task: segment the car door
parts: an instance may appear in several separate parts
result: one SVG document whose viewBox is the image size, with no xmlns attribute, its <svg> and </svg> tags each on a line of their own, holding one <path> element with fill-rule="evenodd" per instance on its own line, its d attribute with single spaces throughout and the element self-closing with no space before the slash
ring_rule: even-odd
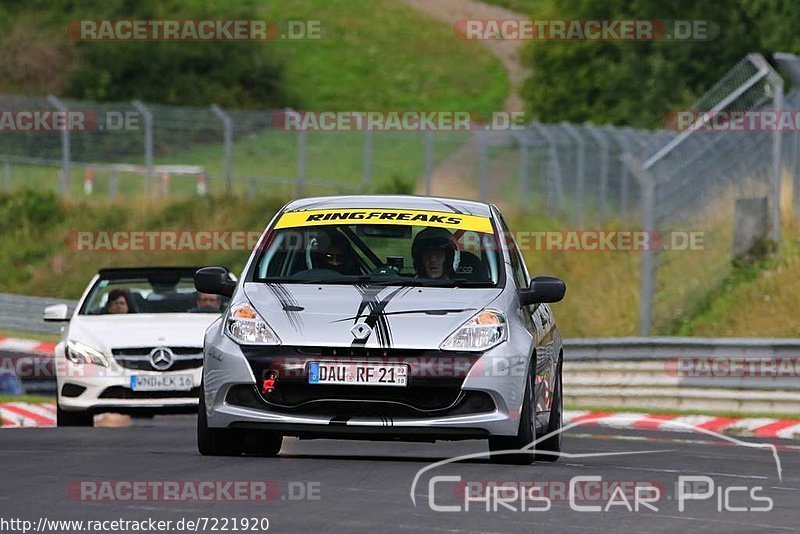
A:
<svg viewBox="0 0 800 534">
<path fill-rule="evenodd" d="M 552 310 L 548 304 L 536 304 L 520 309 L 521 316 L 533 338 L 537 356 L 537 365 L 535 382 L 536 392 L 537 412 L 549 412 L 552 402 L 558 363 L 558 354 L 555 344 L 555 323 Z M 507 246 L 514 280 L 517 288 L 527 288 L 530 283 L 530 277 L 528 271 L 513 235 L 501 215 L 497 213 L 504 239 L 503 243 Z"/>
</svg>

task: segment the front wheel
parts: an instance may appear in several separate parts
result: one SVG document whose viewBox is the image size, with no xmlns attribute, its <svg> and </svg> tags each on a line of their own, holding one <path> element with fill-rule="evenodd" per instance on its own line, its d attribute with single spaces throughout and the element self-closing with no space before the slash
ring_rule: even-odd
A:
<svg viewBox="0 0 800 534">
<path fill-rule="evenodd" d="M 559 362 L 555 384 L 548 425 L 545 435 L 551 435 L 538 443 L 534 461 L 554 462 L 559 459 L 562 448 L 563 404 L 562 381 L 562 375 L 563 358 Z"/>
<path fill-rule="evenodd" d="M 197 442 L 198 450 L 201 455 L 222 456 L 236 456 L 242 453 L 241 437 L 237 431 L 223 428 L 209 428 L 208 425 L 204 392 L 203 386 L 201 385 L 198 410 L 197 427 Z"/>
<path fill-rule="evenodd" d="M 534 456 L 532 447 L 529 452 L 513 453 L 504 453 L 500 451 L 524 449 L 536 439 L 535 420 L 535 391 L 533 379 L 536 367 L 535 357 L 530 363 L 530 369 L 527 377 L 525 395 L 520 416 L 520 425 L 516 436 L 493 436 L 489 438 L 490 457 L 492 462 L 497 463 L 517 465 L 529 465 L 533 462 Z"/>
</svg>

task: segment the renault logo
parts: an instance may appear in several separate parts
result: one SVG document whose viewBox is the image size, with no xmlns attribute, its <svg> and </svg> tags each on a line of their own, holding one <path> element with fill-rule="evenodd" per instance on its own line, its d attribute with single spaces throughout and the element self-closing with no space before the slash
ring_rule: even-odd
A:
<svg viewBox="0 0 800 534">
<path fill-rule="evenodd" d="M 365 323 L 358 323 L 351 328 L 351 332 L 354 337 L 358 340 L 363 340 L 368 338 L 372 332 L 372 328 Z"/>
<path fill-rule="evenodd" d="M 174 355 L 170 348 L 166 347 L 155 347 L 149 354 L 149 359 L 153 368 L 160 371 L 164 371 L 168 369 L 173 365 L 174 359 Z"/>
</svg>

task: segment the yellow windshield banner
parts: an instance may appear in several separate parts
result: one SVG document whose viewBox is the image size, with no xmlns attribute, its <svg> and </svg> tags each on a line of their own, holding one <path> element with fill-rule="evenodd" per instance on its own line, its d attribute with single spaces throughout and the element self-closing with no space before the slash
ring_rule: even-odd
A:
<svg viewBox="0 0 800 534">
<path fill-rule="evenodd" d="M 489 218 L 480 216 L 455 213 L 423 210 L 389 209 L 325 209 L 289 212 L 282 215 L 275 226 L 276 229 L 322 225 L 347 224 L 381 224 L 438 227 L 456 230 L 473 231 L 492 234 L 493 228 Z"/>
</svg>

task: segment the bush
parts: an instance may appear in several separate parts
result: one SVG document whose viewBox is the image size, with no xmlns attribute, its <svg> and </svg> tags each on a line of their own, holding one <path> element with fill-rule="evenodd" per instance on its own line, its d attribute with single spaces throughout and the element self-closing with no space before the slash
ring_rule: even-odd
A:
<svg viewBox="0 0 800 534">
<path fill-rule="evenodd" d="M 538 41 L 528 46 L 525 57 L 533 72 L 523 87 L 522 94 L 535 118 L 549 122 L 562 121 L 606 123 L 644 127 L 663 127 L 666 113 L 689 105 L 708 90 L 728 70 L 749 52 L 762 52 L 768 57 L 775 51 L 799 52 L 800 42 L 796 30 L 800 15 L 795 3 L 782 0 L 771 2 L 764 0 L 733 0 L 726 2 L 700 2 L 681 0 L 666 3 L 660 0 L 546 0 L 535 16 L 539 19 L 634 19 L 707 20 L 718 26 L 719 32 L 713 39 L 696 41 L 592 42 Z"/>
<path fill-rule="evenodd" d="M 21 190 L 13 193 L 0 195 L 0 228 L 4 231 L 12 231 L 20 227 L 39 226 L 56 221 L 62 213 L 62 207 L 58 198 L 53 192 L 40 192 L 29 190 Z"/>
<path fill-rule="evenodd" d="M 155 42 L 71 41 L 62 42 L 60 38 L 56 44 L 74 49 L 75 65 L 70 66 L 47 64 L 51 69 L 55 66 L 69 73 L 65 86 L 65 96 L 104 101 L 126 101 L 138 99 L 154 103 L 189 105 L 203 105 L 215 103 L 225 106 L 270 108 L 290 105 L 283 91 L 283 64 L 263 42 L 191 42 L 159 41 Z M 166 19 L 175 20 L 198 19 L 258 19 L 258 4 L 250 0 L 227 3 L 215 3 L 196 0 L 144 0 L 137 2 L 121 0 L 86 0 L 75 2 L 68 0 L 32 0 L 27 2 L 8 0 L 0 8 L 0 29 L 7 30 L 30 18 L 48 29 L 57 29 L 62 37 L 66 23 L 86 19 Z M 36 35 L 48 35 L 38 31 Z"/>
</svg>

